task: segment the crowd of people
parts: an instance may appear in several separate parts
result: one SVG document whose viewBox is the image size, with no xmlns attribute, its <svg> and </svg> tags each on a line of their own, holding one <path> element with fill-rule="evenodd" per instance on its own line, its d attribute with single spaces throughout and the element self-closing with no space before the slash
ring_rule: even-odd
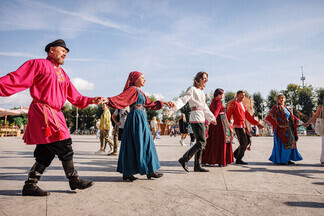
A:
<svg viewBox="0 0 324 216">
<path fill-rule="evenodd" d="M 37 184 L 48 165 L 49 167 L 56 154 L 61 162 L 71 189 L 85 189 L 92 186 L 93 182 L 81 179 L 74 167 L 72 142 L 64 116 L 61 110 L 66 100 L 81 109 L 86 107 L 90 104 L 102 104 L 104 111 L 98 123 L 100 131 L 100 148 L 97 153 L 105 153 L 107 142 L 111 147 L 110 155 L 118 155 L 117 170 L 125 181 L 133 181 L 137 180 L 136 174 L 145 175 L 148 179 L 163 177 L 162 173 L 157 171 L 161 167 L 154 142 L 157 125 L 156 118 L 148 122 L 145 109 L 160 110 L 165 105 L 174 112 L 180 109 L 188 103 L 191 110 L 188 122 L 183 113 L 180 121 L 181 145 L 185 145 L 184 140 L 189 132 L 191 140 L 190 148 L 177 160 L 185 171 L 189 172 L 188 162 L 194 156 L 194 172 L 208 172 L 209 170 L 203 167 L 204 164 L 225 166 L 234 162 L 235 157 L 235 164 L 247 164 L 243 159 L 246 149 L 251 145 L 250 132 L 246 124 L 246 120 L 261 129 L 265 126 L 252 117 L 243 103 L 245 91 L 238 91 L 235 99 L 231 104 L 226 112 L 221 100 L 224 96 L 224 90 L 219 88 L 214 91 L 214 98 L 209 108 L 206 102 L 204 89 L 208 80 L 208 74 L 202 71 L 197 73 L 193 80 L 193 85 L 188 88 L 185 93 L 173 101 L 165 102 L 158 100 L 153 102 L 140 90 L 145 84 L 145 76 L 140 72 L 134 71 L 129 74 L 123 90 L 119 95 L 111 97 L 87 97 L 80 94 L 74 86 L 65 72 L 61 67 L 69 50 L 61 38 L 48 44 L 45 48 L 47 59 L 33 59 L 26 62 L 18 69 L 0 78 L 0 96 L 6 97 L 29 88 L 33 100 L 29 108 L 27 127 L 23 137 L 26 144 L 32 144 L 36 145 L 34 152 L 35 162 L 29 172 L 22 191 L 23 196 L 48 196 L 49 192 L 42 190 Z M 303 123 L 285 106 L 285 95 L 278 95 L 277 104 L 270 110 L 265 122 L 274 128 L 274 144 L 272 154 L 268 159 L 277 164 L 292 164 L 302 158 L 297 149 L 298 136 L 297 131 L 297 126 Z M 239 141 L 239 147 L 233 152 L 232 148 L 233 132 L 230 127 L 230 122 L 232 118 L 234 131 Z M 303 125 L 307 126 L 318 117 L 323 118 L 323 106 L 320 106 L 314 116 Z M 108 107 L 116 109 L 112 116 L 115 126 L 112 128 L 111 115 Z M 324 163 L 324 140 L 322 135 L 322 149 L 321 162 Z M 121 143 L 118 154 L 118 139 Z M 210 125 L 206 132 L 206 124 Z M 110 132 L 112 136 L 110 140 Z"/>
</svg>

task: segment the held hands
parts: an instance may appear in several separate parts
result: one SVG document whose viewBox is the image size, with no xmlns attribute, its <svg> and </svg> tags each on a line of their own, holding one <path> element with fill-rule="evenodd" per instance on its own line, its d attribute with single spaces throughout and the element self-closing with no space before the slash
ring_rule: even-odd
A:
<svg viewBox="0 0 324 216">
<path fill-rule="evenodd" d="M 260 129 L 264 128 L 264 127 L 260 122 L 259 124 L 258 122 L 257 127 Z"/>
<path fill-rule="evenodd" d="M 212 120 L 210 123 L 210 124 L 217 125 L 217 124 L 216 120 Z"/>
<path fill-rule="evenodd" d="M 166 103 L 169 108 L 173 108 L 175 106 L 174 102 L 170 101 L 168 102 L 166 102 Z"/>
<path fill-rule="evenodd" d="M 92 103 L 98 105 L 99 104 L 108 103 L 108 99 L 104 97 L 96 97 L 92 98 Z"/>
<path fill-rule="evenodd" d="M 307 128 L 310 124 L 305 123 L 303 124 L 301 125 Z"/>
<path fill-rule="evenodd" d="M 175 105 L 174 104 L 171 100 L 170 102 L 163 102 L 163 104 L 169 106 L 167 107 L 171 108 Z"/>
</svg>

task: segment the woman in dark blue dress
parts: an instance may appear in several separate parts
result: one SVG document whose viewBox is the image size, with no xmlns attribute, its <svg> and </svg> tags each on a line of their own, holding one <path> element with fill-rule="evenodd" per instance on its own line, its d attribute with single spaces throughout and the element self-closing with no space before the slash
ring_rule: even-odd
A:
<svg viewBox="0 0 324 216">
<path fill-rule="evenodd" d="M 163 174 L 155 172 L 160 168 L 160 164 L 148 121 L 145 112 L 145 108 L 157 110 L 163 108 L 163 101 L 152 101 L 146 97 L 144 93 L 140 89 L 145 83 L 145 79 L 143 74 L 136 71 L 130 73 L 123 92 L 117 96 L 108 98 L 108 105 L 115 109 L 120 109 L 130 105 L 130 113 L 129 113 L 124 127 L 121 144 L 118 161 L 117 171 L 123 174 L 123 179 L 132 181 L 137 179 L 139 179 L 133 176 L 138 173 L 142 175 L 146 174 L 148 179 L 162 177 Z"/>
</svg>

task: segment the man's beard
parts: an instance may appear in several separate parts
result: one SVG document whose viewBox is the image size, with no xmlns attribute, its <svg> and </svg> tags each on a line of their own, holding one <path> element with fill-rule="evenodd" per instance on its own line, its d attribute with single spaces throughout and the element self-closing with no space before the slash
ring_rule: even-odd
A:
<svg viewBox="0 0 324 216">
<path fill-rule="evenodd" d="M 64 59 L 62 59 L 58 58 L 57 60 L 56 58 L 56 62 L 60 65 L 64 65 Z"/>
</svg>

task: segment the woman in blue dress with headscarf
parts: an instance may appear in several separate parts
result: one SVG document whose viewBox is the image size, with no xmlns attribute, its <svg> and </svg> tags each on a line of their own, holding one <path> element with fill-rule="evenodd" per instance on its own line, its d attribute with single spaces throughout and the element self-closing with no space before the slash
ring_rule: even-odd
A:
<svg viewBox="0 0 324 216">
<path fill-rule="evenodd" d="M 130 112 L 127 117 L 124 128 L 121 143 L 118 161 L 117 171 L 123 174 L 123 179 L 132 181 L 138 179 L 133 175 L 138 174 L 145 175 L 146 173 L 148 179 L 162 177 L 163 174 L 155 171 L 160 168 L 160 164 L 154 142 L 146 115 L 145 108 L 156 110 L 163 108 L 163 101 L 156 101 L 152 102 L 140 89 L 145 83 L 145 79 L 143 74 L 136 71 L 130 73 L 123 92 L 117 96 L 108 98 L 108 106 L 117 109 L 121 109 L 130 105 Z"/>
<path fill-rule="evenodd" d="M 298 137 L 297 130 L 299 119 L 295 117 L 291 111 L 284 105 L 286 99 L 284 95 L 280 94 L 282 95 L 278 95 L 277 99 L 278 105 L 273 106 L 265 120 L 270 123 L 273 127 L 274 135 L 273 134 L 274 140 L 274 144 L 272 153 L 269 160 L 277 164 L 294 164 L 293 160 L 294 161 L 298 161 L 303 159 L 297 149 L 297 143 Z"/>
</svg>

